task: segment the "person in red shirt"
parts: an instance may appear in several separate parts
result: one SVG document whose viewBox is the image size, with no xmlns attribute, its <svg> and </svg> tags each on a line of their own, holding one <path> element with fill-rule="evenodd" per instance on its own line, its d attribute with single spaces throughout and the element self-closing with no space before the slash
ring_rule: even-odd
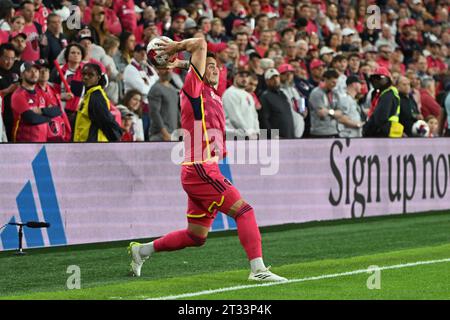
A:
<svg viewBox="0 0 450 320">
<path fill-rule="evenodd" d="M 379 67 L 382 67 L 387 69 L 388 71 L 391 67 L 390 56 L 392 54 L 392 50 L 390 46 L 388 45 L 380 45 L 378 48 L 379 57 L 378 58 L 376 61 Z"/>
<path fill-rule="evenodd" d="M 251 269 L 249 280 L 268 281 L 286 281 L 286 279 L 272 273 L 265 267 L 262 257 L 261 236 L 257 225 L 253 208 L 242 198 L 238 190 L 220 172 L 218 160 L 226 156 L 225 135 L 225 116 L 221 99 L 217 93 L 217 87 L 219 80 L 219 72 L 215 56 L 207 53 L 207 45 L 205 39 L 193 38 L 178 42 L 165 42 L 160 46 L 161 54 L 172 55 L 185 50 L 191 53 L 190 67 L 180 94 L 181 118 L 181 124 L 184 131 L 184 143 L 186 152 L 181 171 L 181 179 L 183 187 L 188 196 L 187 229 L 172 232 L 148 244 L 130 243 L 129 250 L 132 257 L 131 267 L 134 275 L 140 276 L 143 263 L 154 252 L 179 250 L 187 247 L 200 246 L 204 244 L 212 224 L 219 210 L 234 218 L 237 224 L 238 236 L 250 262 Z"/>
<path fill-rule="evenodd" d="M 36 21 L 35 14 L 35 7 L 33 2 L 29 0 L 21 2 L 21 13 L 25 19 L 25 25 L 23 31 L 27 36 L 26 46 L 24 51 L 22 54 L 22 59 L 29 62 L 39 60 L 41 55 L 45 57 L 46 53 L 41 51 L 47 48 L 47 41 L 45 36 L 42 31 L 42 26 Z"/>
<path fill-rule="evenodd" d="M 135 10 L 134 8 L 135 4 L 133 0 L 118 0 L 114 2 L 114 11 L 121 22 L 123 29 L 129 32 L 133 32 L 137 26 L 137 19 L 135 14 Z"/>
<path fill-rule="evenodd" d="M 51 12 L 47 7 L 45 7 L 42 0 L 34 0 L 35 10 L 35 21 L 41 25 L 42 27 L 42 33 L 45 33 L 47 29 L 47 18 Z"/>
<path fill-rule="evenodd" d="M 14 119 L 13 134 L 13 142 L 47 142 L 49 123 L 53 118 L 61 115 L 61 111 L 59 106 L 50 106 L 44 95 L 40 94 L 35 88 L 39 78 L 39 68 L 35 63 L 25 62 L 20 66 L 20 72 L 22 79 L 21 86 L 12 94 L 11 105 Z"/>
<path fill-rule="evenodd" d="M 47 142 L 69 142 L 71 139 L 71 129 L 69 121 L 67 116 L 64 110 L 59 96 L 54 88 L 48 82 L 50 75 L 50 67 L 46 59 L 41 59 L 35 62 L 39 69 L 39 79 L 36 88 L 37 93 L 43 96 L 47 102 L 48 105 L 54 106 L 58 106 L 62 114 L 51 119 L 51 120 L 48 124 L 48 131 Z"/>
<path fill-rule="evenodd" d="M 421 98 L 421 112 L 424 118 L 429 117 L 427 116 L 432 115 L 438 118 L 440 117 L 441 108 L 439 104 L 435 98 L 435 80 L 431 77 L 427 77 L 422 80 L 420 92 Z"/>
</svg>

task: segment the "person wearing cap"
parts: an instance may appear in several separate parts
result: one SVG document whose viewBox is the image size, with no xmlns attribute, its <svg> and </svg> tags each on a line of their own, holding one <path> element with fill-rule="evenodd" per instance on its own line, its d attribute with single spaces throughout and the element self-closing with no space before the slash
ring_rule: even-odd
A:
<svg viewBox="0 0 450 320">
<path fill-rule="evenodd" d="M 39 67 L 33 62 L 24 62 L 20 68 L 21 79 L 22 79 L 20 87 L 15 90 L 11 99 L 11 107 L 13 112 L 14 122 L 12 134 L 12 142 L 47 142 L 49 123 L 54 118 L 61 115 L 61 110 L 59 106 L 51 106 L 44 96 L 37 91 L 36 87 L 39 77 Z"/>
<path fill-rule="evenodd" d="M 137 44 L 133 54 L 133 58 L 130 63 L 125 69 L 123 73 L 124 89 L 125 95 L 128 90 L 133 89 L 139 90 L 141 92 L 143 99 L 143 118 L 145 140 L 148 141 L 150 124 L 149 114 L 151 106 L 151 102 L 148 98 L 148 95 L 153 85 L 158 81 L 159 77 L 155 68 L 148 63 L 147 58 L 146 46 L 142 44 Z"/>
<path fill-rule="evenodd" d="M 235 26 L 235 20 L 242 20 L 242 19 L 245 15 L 241 14 L 246 12 L 243 5 L 238 1 L 232 1 L 230 10 L 228 11 L 228 15 L 224 18 L 223 19 L 223 23 L 225 27 L 227 35 L 227 36 L 231 37 L 233 36 L 232 31 L 232 30 Z"/>
<path fill-rule="evenodd" d="M 99 65 L 94 63 L 88 63 L 83 66 L 82 71 L 83 83 L 86 91 L 76 116 L 76 120 L 73 132 L 73 142 L 105 142 L 120 141 L 123 133 L 123 130 L 118 123 L 112 113 L 112 106 L 103 89 L 107 83 L 107 80 Z"/>
<path fill-rule="evenodd" d="M 260 123 L 261 129 L 267 129 L 267 138 L 272 139 L 282 138 L 285 139 L 295 139 L 295 130 L 294 123 L 290 101 L 281 89 L 280 74 L 276 68 L 270 68 L 265 71 L 264 77 L 267 88 L 260 96 L 260 100 L 262 107 L 260 115 Z M 274 132 L 271 130 L 278 130 L 278 135 Z"/>
<path fill-rule="evenodd" d="M 334 69 L 327 69 L 323 75 L 323 85 L 320 85 L 313 89 L 309 97 L 308 104 L 311 120 L 310 137 L 325 138 L 338 137 L 337 124 L 336 118 L 342 116 L 342 111 L 338 110 L 338 104 L 339 96 L 335 89 L 339 77 L 339 73 Z"/>
<path fill-rule="evenodd" d="M 27 37 L 25 33 L 21 32 L 12 32 L 9 37 L 9 41 L 14 47 L 16 51 L 16 61 L 14 66 L 13 69 L 19 73 L 18 69 L 19 70 L 20 66 L 23 62 L 24 61 L 22 57 L 24 51 L 27 45 L 26 41 Z"/>
<path fill-rule="evenodd" d="M 281 90 L 286 96 L 290 102 L 294 126 L 295 138 L 301 138 L 305 130 L 305 122 L 304 118 L 307 116 L 306 101 L 304 97 L 300 93 L 297 89 L 294 82 L 294 76 L 295 70 L 293 66 L 287 63 L 278 66 L 278 71 L 280 74 L 280 86 Z"/>
<path fill-rule="evenodd" d="M 179 100 L 178 89 L 171 83 L 173 71 L 168 68 L 157 68 L 159 79 L 151 89 L 148 96 L 148 100 L 150 103 L 150 116 L 151 124 L 149 141 L 171 141 L 176 139 L 171 136 L 177 129 L 180 121 Z"/>
<path fill-rule="evenodd" d="M 364 123 L 362 121 L 362 111 L 357 101 L 357 97 L 361 92 L 361 81 L 358 76 L 354 75 L 350 75 L 346 80 L 346 91 L 344 95 L 339 96 L 338 104 L 338 108 L 342 111 L 342 116 L 336 118 L 338 122 L 338 127 L 339 137 L 344 138 L 349 138 L 362 137 L 362 127 Z"/>
<path fill-rule="evenodd" d="M 319 59 L 315 59 L 310 62 L 309 66 L 310 70 L 310 76 L 308 81 L 313 88 L 317 87 L 322 80 L 323 73 L 325 70 L 325 63 Z"/>
<path fill-rule="evenodd" d="M 325 46 L 320 49 L 319 54 L 320 59 L 325 62 L 326 65 L 330 65 L 332 61 L 333 57 L 333 56 L 335 53 L 335 51 L 330 48 L 326 46 Z"/>
<path fill-rule="evenodd" d="M 49 105 L 59 107 L 62 115 L 52 118 L 48 124 L 47 133 L 47 142 L 70 142 L 72 131 L 69 120 L 62 106 L 59 96 L 53 86 L 48 82 L 50 77 L 50 67 L 48 61 L 44 59 L 41 59 L 35 62 L 36 65 L 39 69 L 39 78 L 36 87 L 37 93 L 45 97 L 45 99 Z"/>
<path fill-rule="evenodd" d="M 356 33 L 356 31 L 352 29 L 347 27 L 348 28 L 344 28 L 341 33 L 342 37 L 342 42 L 339 48 L 341 52 L 347 52 L 352 51 L 355 47 L 353 44 L 353 39 Z"/>
<path fill-rule="evenodd" d="M 210 32 L 206 35 L 206 39 L 208 43 L 213 43 L 228 42 L 230 38 L 226 35 L 224 27 L 221 20 L 218 18 L 214 18 L 211 22 L 211 28 Z"/>
<path fill-rule="evenodd" d="M 240 67 L 234 77 L 233 85 L 226 89 L 222 97 L 225 114 L 227 140 L 242 139 L 257 139 L 259 135 L 260 131 L 258 116 L 255 105 L 255 101 L 250 93 L 245 90 L 248 84 L 249 78 L 249 73 L 248 68 Z"/>
<path fill-rule="evenodd" d="M 162 35 L 166 36 L 175 41 L 180 41 L 185 38 L 184 37 L 185 21 L 187 20 L 187 16 L 184 15 L 179 13 L 175 13 L 172 19 L 171 26 L 169 30 Z"/>
<path fill-rule="evenodd" d="M 371 97 L 371 106 L 368 113 L 368 119 L 363 128 L 363 136 L 368 137 L 403 137 L 403 128 L 399 121 L 400 111 L 400 97 L 397 88 L 393 84 L 392 76 L 388 70 L 383 67 L 378 67 L 370 77 L 370 81 L 374 89 L 372 93 L 369 92 L 369 97 Z"/>
<path fill-rule="evenodd" d="M 195 33 L 196 32 L 198 31 L 197 24 L 195 20 L 189 17 L 188 17 L 185 22 L 184 25 L 184 38 L 192 38 Z"/>
</svg>

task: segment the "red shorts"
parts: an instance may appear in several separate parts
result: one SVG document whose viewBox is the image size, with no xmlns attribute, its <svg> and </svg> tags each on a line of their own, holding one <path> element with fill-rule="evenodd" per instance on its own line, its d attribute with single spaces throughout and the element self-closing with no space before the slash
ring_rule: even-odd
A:
<svg viewBox="0 0 450 320">
<path fill-rule="evenodd" d="M 230 209 L 241 197 L 239 191 L 232 185 L 230 181 L 221 174 L 218 164 L 214 162 L 209 162 L 182 166 L 181 175 L 181 180 L 183 188 L 188 196 L 188 205 L 187 212 L 188 222 L 201 225 L 209 228 L 212 224 L 214 219 L 219 211 L 225 213 L 229 213 Z"/>
</svg>

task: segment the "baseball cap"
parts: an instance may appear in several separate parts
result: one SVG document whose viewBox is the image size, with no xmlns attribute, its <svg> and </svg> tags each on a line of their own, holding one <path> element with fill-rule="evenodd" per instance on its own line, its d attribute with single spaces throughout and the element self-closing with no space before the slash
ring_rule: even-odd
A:
<svg viewBox="0 0 450 320">
<path fill-rule="evenodd" d="M 261 59 L 262 58 L 258 52 L 255 51 L 257 50 L 252 49 L 245 51 L 246 55 L 250 58 L 248 59 L 257 58 Z"/>
<path fill-rule="evenodd" d="M 143 28 L 145 29 L 150 26 L 154 26 L 155 24 L 156 23 L 152 20 L 145 20 L 143 24 Z"/>
<path fill-rule="evenodd" d="M 350 75 L 352 76 L 347 77 L 346 81 L 346 85 L 348 86 L 354 83 L 361 83 L 361 80 L 359 79 L 360 78 L 354 75 Z"/>
<path fill-rule="evenodd" d="M 321 48 L 320 51 L 319 55 L 321 56 L 324 55 L 328 54 L 332 54 L 335 52 L 332 49 L 326 46 L 325 46 Z"/>
<path fill-rule="evenodd" d="M 281 64 L 278 68 L 278 72 L 281 74 L 289 72 L 294 72 L 295 70 L 293 66 L 287 63 L 283 63 L 285 64 Z"/>
<path fill-rule="evenodd" d="M 378 67 L 373 74 L 373 75 L 377 75 L 382 76 L 390 77 L 391 75 L 388 69 L 384 67 Z"/>
<path fill-rule="evenodd" d="M 21 36 L 22 37 L 25 39 L 27 39 L 27 35 L 26 34 L 22 32 L 15 31 L 11 33 L 9 37 L 9 41 L 10 41 L 16 38 L 17 37 Z"/>
<path fill-rule="evenodd" d="M 235 19 L 233 22 L 232 26 L 233 28 L 241 26 L 245 26 L 246 24 L 246 22 L 244 20 L 240 19 Z"/>
<path fill-rule="evenodd" d="M 275 68 L 271 68 L 267 70 L 264 75 L 265 80 L 268 80 L 275 76 L 279 76 L 280 74 Z"/>
<path fill-rule="evenodd" d="M 89 40 L 93 43 L 94 43 L 94 39 L 93 39 L 92 35 L 88 34 L 83 34 L 79 35 L 77 39 L 79 43 L 80 42 L 83 40 Z"/>
<path fill-rule="evenodd" d="M 189 17 L 189 18 L 186 19 L 185 24 L 185 29 L 187 29 L 196 28 L 197 26 L 197 25 L 196 21 Z"/>
<path fill-rule="evenodd" d="M 310 66 L 310 70 L 312 70 L 319 67 L 324 66 L 325 64 L 324 62 L 318 59 L 315 59 L 311 61 Z"/>
<path fill-rule="evenodd" d="M 355 31 L 353 29 L 349 28 L 344 28 L 342 31 L 342 36 L 349 36 L 355 34 Z"/>
<path fill-rule="evenodd" d="M 39 69 L 39 67 L 35 62 L 31 61 L 22 63 L 22 65 L 20 67 L 20 73 L 24 73 L 22 72 L 28 71 L 34 67 L 38 69 Z"/>
<path fill-rule="evenodd" d="M 173 17 L 173 21 L 174 21 L 178 19 L 183 19 L 185 21 L 187 20 L 187 16 L 184 15 L 180 13 L 176 13 Z"/>
<path fill-rule="evenodd" d="M 50 69 L 49 63 L 47 59 L 40 59 L 35 61 L 35 65 L 40 68 L 42 68 L 42 67 Z"/>
<path fill-rule="evenodd" d="M 135 45 L 134 51 L 137 52 L 139 51 L 146 50 L 146 48 L 145 44 L 139 43 Z"/>
</svg>

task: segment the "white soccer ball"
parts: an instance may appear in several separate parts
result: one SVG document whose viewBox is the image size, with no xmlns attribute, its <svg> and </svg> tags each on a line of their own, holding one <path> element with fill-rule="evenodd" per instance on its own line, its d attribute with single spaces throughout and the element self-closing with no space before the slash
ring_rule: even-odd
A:
<svg viewBox="0 0 450 320">
<path fill-rule="evenodd" d="M 415 122 L 412 127 L 412 135 L 416 137 L 429 137 L 430 133 L 430 129 L 427 123 L 423 120 L 419 120 Z"/>
<path fill-rule="evenodd" d="M 147 55 L 150 61 L 154 66 L 158 67 L 162 67 L 175 60 L 176 56 L 176 54 L 170 56 L 166 54 L 162 54 L 158 55 L 158 51 L 156 50 L 159 46 L 159 42 L 160 43 L 164 40 L 168 42 L 173 42 L 173 40 L 165 36 L 160 36 L 162 37 L 156 37 L 150 41 L 148 45 L 147 46 Z"/>
</svg>

